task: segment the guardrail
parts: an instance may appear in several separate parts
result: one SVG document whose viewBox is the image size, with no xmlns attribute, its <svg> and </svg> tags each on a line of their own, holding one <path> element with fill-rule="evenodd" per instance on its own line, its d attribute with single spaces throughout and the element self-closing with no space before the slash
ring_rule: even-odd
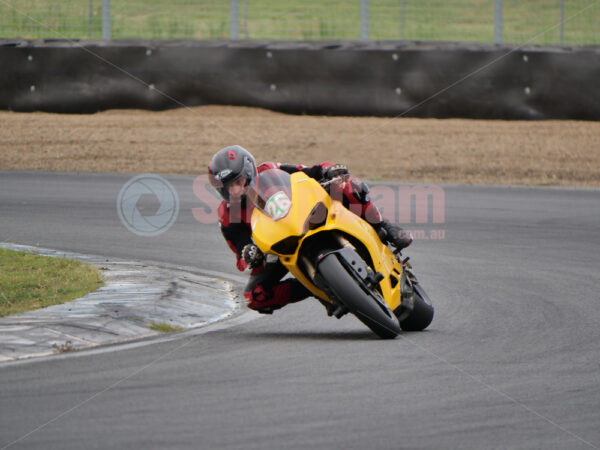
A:
<svg viewBox="0 0 600 450">
<path fill-rule="evenodd" d="M 337 42 L 196 41 L 24 41 L 0 42 L 0 60 L 9 70 L 0 71 L 0 109 L 81 113 L 116 108 L 160 109 L 208 104 L 256 106 L 290 113 L 430 117 L 455 117 L 501 119 L 567 119 L 600 120 L 600 47 L 571 48 L 521 47 L 395 42 Z"/>
</svg>

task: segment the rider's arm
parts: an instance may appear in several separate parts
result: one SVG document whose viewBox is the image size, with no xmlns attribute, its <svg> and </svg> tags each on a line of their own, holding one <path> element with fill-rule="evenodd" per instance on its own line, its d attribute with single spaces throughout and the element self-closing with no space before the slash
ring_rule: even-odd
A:
<svg viewBox="0 0 600 450">
<path fill-rule="evenodd" d="M 236 266 L 240 271 L 244 271 L 248 266 L 242 257 L 242 251 L 244 247 L 252 242 L 250 237 L 251 233 L 244 224 L 239 223 L 237 224 L 231 224 L 227 227 L 221 226 L 221 231 L 229 247 L 235 254 L 237 259 Z"/>
<path fill-rule="evenodd" d="M 225 202 L 223 202 L 219 208 L 218 212 L 221 232 L 230 248 L 235 254 L 237 259 L 236 266 L 240 271 L 244 271 L 247 267 L 247 263 L 243 260 L 242 253 L 244 246 L 252 242 L 251 239 L 251 229 L 249 225 L 242 221 L 231 221 L 229 210 Z"/>
<path fill-rule="evenodd" d="M 347 182 L 337 192 L 343 204 L 353 212 L 373 224 L 381 222 L 382 218 L 378 210 L 371 201 L 368 195 L 369 190 L 367 185 L 350 177 Z M 279 164 L 279 168 L 291 174 L 295 172 L 302 171 L 312 178 L 319 181 L 322 180 L 327 169 L 335 165 L 333 162 L 325 162 L 320 164 L 312 166 L 308 166 L 287 164 Z"/>
<path fill-rule="evenodd" d="M 343 196 L 343 204 L 354 213 L 366 220 L 373 226 L 379 224 L 383 219 L 378 209 L 371 200 L 369 194 L 369 187 L 364 183 L 351 178 L 348 182 L 344 184 L 341 190 L 337 194 Z"/>
<path fill-rule="evenodd" d="M 303 171 L 308 176 L 319 181 L 323 178 L 324 171 L 328 168 L 334 164 L 330 162 L 326 162 L 317 165 L 311 166 L 298 165 L 288 164 L 279 164 L 280 169 L 291 174 L 299 171 Z"/>
</svg>

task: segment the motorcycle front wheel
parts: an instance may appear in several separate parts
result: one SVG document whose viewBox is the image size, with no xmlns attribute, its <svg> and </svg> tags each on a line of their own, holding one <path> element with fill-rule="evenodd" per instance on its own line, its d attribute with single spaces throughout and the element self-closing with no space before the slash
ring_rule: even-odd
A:
<svg viewBox="0 0 600 450">
<path fill-rule="evenodd" d="M 319 262 L 318 268 L 320 275 L 337 298 L 341 302 L 364 324 L 382 339 L 394 339 L 401 331 L 400 326 L 396 317 L 386 305 L 382 305 L 374 298 L 375 294 L 371 291 L 357 275 L 349 273 L 352 269 L 346 269 L 335 254 L 329 254 Z"/>
</svg>

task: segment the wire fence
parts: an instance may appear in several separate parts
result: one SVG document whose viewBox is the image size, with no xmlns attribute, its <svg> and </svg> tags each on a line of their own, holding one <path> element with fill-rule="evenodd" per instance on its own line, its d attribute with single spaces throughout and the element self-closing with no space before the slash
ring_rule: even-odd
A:
<svg viewBox="0 0 600 450">
<path fill-rule="evenodd" d="M 220 40 L 225 39 L 264 40 L 408 40 L 581 46 L 600 44 L 600 0 L 231 0 L 0 0 L 0 37 L 4 38 L 135 39 L 181 39 Z"/>
</svg>

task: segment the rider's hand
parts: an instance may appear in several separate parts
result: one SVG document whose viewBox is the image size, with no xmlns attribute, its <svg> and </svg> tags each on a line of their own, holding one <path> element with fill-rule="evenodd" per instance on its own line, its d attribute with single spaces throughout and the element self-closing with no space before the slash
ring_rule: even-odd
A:
<svg viewBox="0 0 600 450">
<path fill-rule="evenodd" d="M 249 268 L 254 268 L 259 266 L 263 261 L 264 255 L 260 249 L 256 245 L 251 243 L 244 246 L 242 250 L 242 256 L 243 260 L 247 263 Z"/>
<path fill-rule="evenodd" d="M 349 171 L 347 167 L 345 165 L 341 164 L 335 164 L 324 170 L 324 176 L 325 179 L 331 180 L 334 178 L 341 176 L 347 176 L 349 175 Z"/>
</svg>

